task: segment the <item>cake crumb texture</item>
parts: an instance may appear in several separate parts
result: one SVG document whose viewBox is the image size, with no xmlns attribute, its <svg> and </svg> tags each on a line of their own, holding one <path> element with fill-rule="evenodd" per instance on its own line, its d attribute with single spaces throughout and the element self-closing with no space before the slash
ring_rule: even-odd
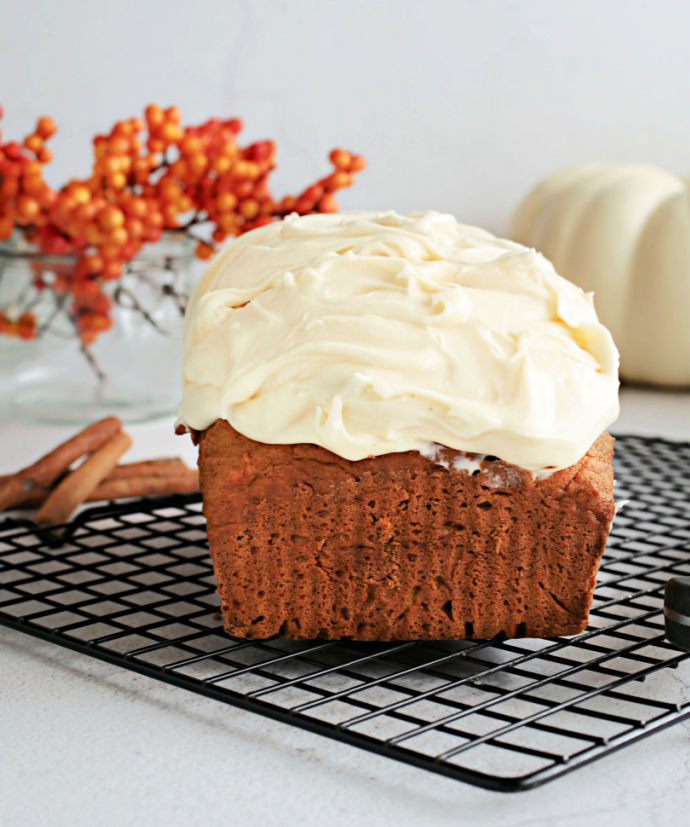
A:
<svg viewBox="0 0 690 827">
<path fill-rule="evenodd" d="M 613 438 L 603 433 L 579 462 L 540 480 L 526 471 L 493 458 L 482 459 L 480 472 L 446 468 L 410 450 L 352 462 L 312 444 L 272 445 L 252 441 L 219 419 L 200 434 L 200 477 L 210 547 L 226 629 L 232 636 L 381 640 L 540 637 L 575 634 L 586 628 L 596 575 L 614 513 L 612 464 Z M 460 453 L 444 448 L 450 459 Z"/>
</svg>

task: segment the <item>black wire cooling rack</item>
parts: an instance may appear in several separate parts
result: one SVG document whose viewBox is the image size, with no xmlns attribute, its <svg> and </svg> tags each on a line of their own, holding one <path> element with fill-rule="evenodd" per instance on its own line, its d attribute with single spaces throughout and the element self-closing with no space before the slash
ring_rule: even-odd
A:
<svg viewBox="0 0 690 827">
<path fill-rule="evenodd" d="M 690 574 L 690 445 L 630 436 L 618 439 L 616 458 L 617 498 L 631 500 L 617 517 L 600 573 L 589 629 L 576 637 L 545 640 L 375 643 L 234 639 L 223 633 L 198 496 L 191 495 L 93 508 L 81 513 L 58 542 L 26 521 L 9 520 L 0 525 L 0 623 L 171 684 L 432 771 L 490 789 L 507 791 L 531 788 L 690 716 L 690 661 L 670 673 L 690 656 L 664 640 L 663 587 L 670 575 Z"/>
</svg>

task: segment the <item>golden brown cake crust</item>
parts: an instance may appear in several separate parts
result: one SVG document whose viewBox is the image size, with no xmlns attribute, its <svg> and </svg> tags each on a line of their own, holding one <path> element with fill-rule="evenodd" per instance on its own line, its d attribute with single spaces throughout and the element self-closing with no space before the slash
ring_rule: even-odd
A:
<svg viewBox="0 0 690 827">
<path fill-rule="evenodd" d="M 598 567 L 613 516 L 612 436 L 604 432 L 579 462 L 538 482 L 526 471 L 498 460 L 483 459 L 481 473 L 449 470 L 412 451 L 352 462 L 312 444 L 268 445 L 246 438 L 220 419 L 200 435 L 199 469 L 210 546 L 227 631 L 239 637 L 340 638 L 371 640 L 488 638 L 503 634 L 508 637 L 574 634 L 585 629 Z M 444 458 L 451 459 L 459 453 L 444 448 Z"/>
</svg>

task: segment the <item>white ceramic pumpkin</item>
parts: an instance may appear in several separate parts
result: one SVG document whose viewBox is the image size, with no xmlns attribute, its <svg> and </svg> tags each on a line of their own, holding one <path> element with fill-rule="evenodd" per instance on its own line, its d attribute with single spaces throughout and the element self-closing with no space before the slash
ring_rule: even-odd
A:
<svg viewBox="0 0 690 827">
<path fill-rule="evenodd" d="M 690 207 L 688 183 L 679 177 L 650 165 L 598 163 L 582 165 L 563 170 L 543 180 L 519 205 L 512 221 L 510 238 L 539 250 L 552 261 L 558 273 L 595 294 L 594 303 L 601 321 L 609 328 L 621 354 L 621 375 L 624 379 L 673 386 L 690 386 Z"/>
</svg>

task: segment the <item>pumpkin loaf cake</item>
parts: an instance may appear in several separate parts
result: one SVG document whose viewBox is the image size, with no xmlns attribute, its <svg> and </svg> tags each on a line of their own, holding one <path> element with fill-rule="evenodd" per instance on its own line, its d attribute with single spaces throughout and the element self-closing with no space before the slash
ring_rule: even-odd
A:
<svg viewBox="0 0 690 827">
<path fill-rule="evenodd" d="M 357 213 L 289 218 L 247 234 L 223 249 L 199 282 L 188 309 L 180 423 L 198 434 L 200 477 L 209 542 L 227 632 L 237 636 L 373 640 L 444 639 L 568 635 L 585 629 L 598 567 L 614 512 L 612 466 L 613 440 L 605 430 L 617 415 L 617 354 L 610 335 L 597 320 L 590 296 L 559 277 L 541 255 L 440 214 Z"/>
</svg>

